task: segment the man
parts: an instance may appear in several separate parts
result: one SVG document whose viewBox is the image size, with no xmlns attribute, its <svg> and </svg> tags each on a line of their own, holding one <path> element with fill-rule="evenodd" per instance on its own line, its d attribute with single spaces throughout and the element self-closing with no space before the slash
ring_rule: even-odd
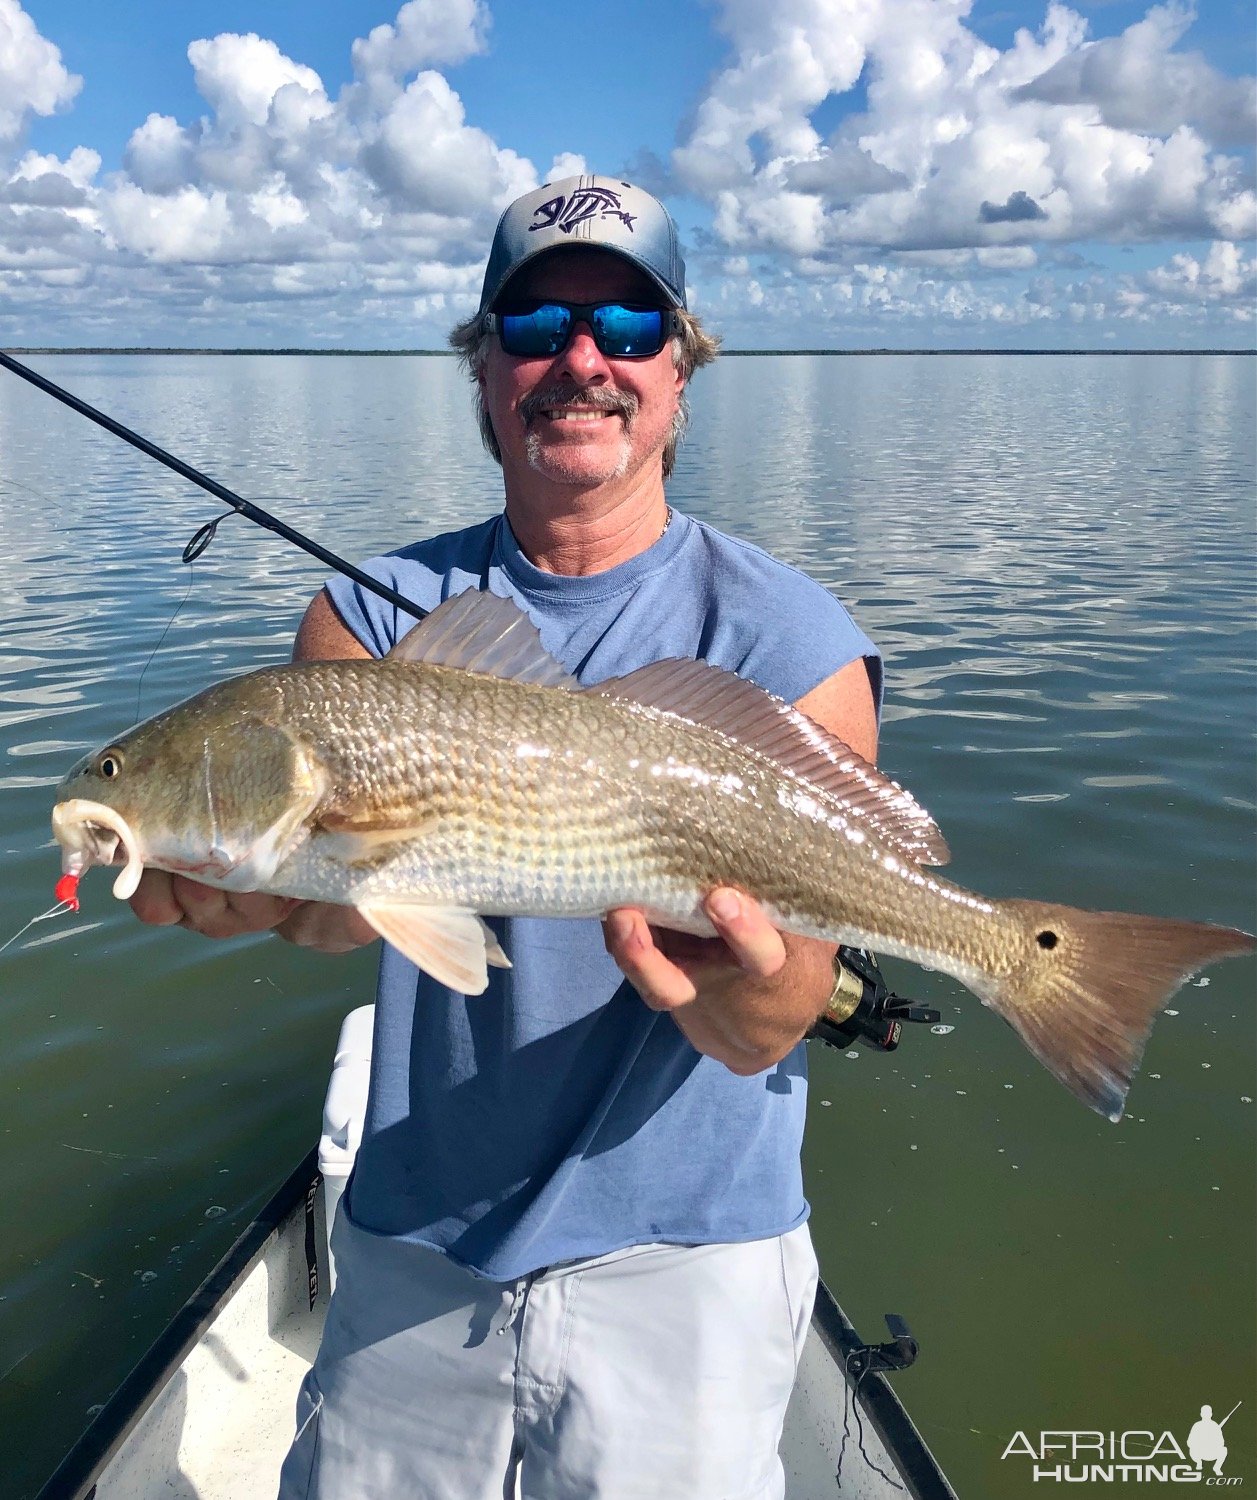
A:
<svg viewBox="0 0 1257 1500">
<path fill-rule="evenodd" d="M 1212 1463 L 1214 1476 L 1221 1477 L 1222 1467 L 1228 1453 L 1223 1427 L 1230 1414 L 1219 1424 L 1212 1419 L 1212 1407 L 1206 1403 L 1200 1409 L 1200 1419 L 1192 1426 L 1188 1438 L 1188 1453 L 1197 1466 L 1198 1472 L 1202 1471 L 1205 1463 Z"/>
<path fill-rule="evenodd" d="M 806 1092 L 801 1040 L 831 993 L 833 948 L 778 933 L 745 895 L 717 889 L 704 902 L 719 938 L 703 940 L 651 929 L 640 911 L 612 911 L 604 923 L 521 919 L 493 922 L 514 967 L 493 970 L 490 992 L 472 1000 L 441 987 L 386 945 L 382 953 L 368 1123 L 336 1234 L 338 1282 L 319 1359 L 304 1386 L 280 1494 L 334 1500 L 649 1497 L 779 1497 L 784 1481 L 776 1450 L 816 1284 L 798 1161 Z M 544 645 L 585 684 L 668 657 L 704 657 L 790 699 L 870 760 L 875 755 L 880 666 L 875 649 L 826 591 L 760 552 L 669 509 L 663 487 L 685 419 L 685 381 L 717 347 L 688 309 L 676 228 L 660 203 L 637 187 L 599 176 L 549 184 L 508 207 L 493 239 L 479 311 L 451 335 L 474 378 L 483 437 L 504 471 L 504 514 L 367 564 L 424 609 L 473 587 L 515 599 L 539 625 Z M 140 916 L 218 936 L 270 927 L 292 941 L 339 952 L 376 936 L 353 911 L 222 892 L 151 872 L 132 902 Z M 339 578 L 314 599 L 297 634 L 297 660 L 382 655 L 412 621 Z"/>
</svg>

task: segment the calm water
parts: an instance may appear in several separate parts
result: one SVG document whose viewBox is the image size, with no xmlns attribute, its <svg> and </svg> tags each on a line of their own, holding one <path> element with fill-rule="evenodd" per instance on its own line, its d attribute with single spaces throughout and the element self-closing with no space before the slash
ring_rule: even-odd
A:
<svg viewBox="0 0 1257 1500">
<path fill-rule="evenodd" d="M 933 811 L 953 845 L 955 878 L 980 889 L 1252 925 L 1254 918 L 1254 360 L 1241 358 L 728 358 L 696 381 L 693 432 L 670 491 L 674 503 L 801 566 L 841 596 L 887 653 L 889 690 L 882 759 Z M 881 1336 L 883 1311 L 906 1315 L 924 1352 L 897 1387 L 966 1500 L 1037 1494 L 1024 1460 L 1000 1458 L 1017 1429 L 1171 1429 L 1182 1442 L 1203 1401 L 1228 1411 L 1229 1472 L 1253 1481 L 1257 1265 L 1253 965 L 1231 962 L 1182 991 L 1158 1025 L 1120 1125 L 1091 1116 L 1037 1066 L 1005 1027 L 950 980 L 894 965 L 892 983 L 942 1009 L 950 1034 L 917 1028 L 893 1057 L 814 1051 L 807 1166 L 823 1272 L 867 1338 Z M 218 945 L 137 925 L 98 873 L 85 882 L 81 913 L 35 927 L 0 959 L 6 1037 L 0 1068 L 0 1497 L 29 1496 L 141 1352 L 314 1138 L 338 1020 L 370 995 L 372 956 L 327 962 L 265 938 Z M 47 836 L 51 788 L 74 757 L 136 718 L 138 678 L 189 582 L 180 547 L 219 507 L 8 375 L 0 379 L 0 942 L 50 904 L 59 862 Z M 35 361 L 55 378 L 352 558 L 481 517 L 498 504 L 497 472 L 478 449 L 463 381 L 449 359 L 67 357 Z M 142 681 L 144 714 L 229 673 L 282 659 L 320 567 L 239 519 L 227 518 Z"/>
</svg>

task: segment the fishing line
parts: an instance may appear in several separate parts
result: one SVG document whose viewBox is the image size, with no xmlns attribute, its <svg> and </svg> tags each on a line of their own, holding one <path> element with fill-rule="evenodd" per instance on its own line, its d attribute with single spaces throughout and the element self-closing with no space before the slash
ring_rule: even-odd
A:
<svg viewBox="0 0 1257 1500">
<path fill-rule="evenodd" d="M 46 505 L 51 503 L 47 497 L 29 485 L 8 474 L 0 478 L 0 485 L 12 485 L 23 490 Z"/>
<path fill-rule="evenodd" d="M 142 669 L 137 684 L 137 699 L 135 715 L 136 723 L 140 721 L 142 684 L 149 667 L 158 653 L 177 617 L 190 597 L 194 581 L 194 558 L 199 552 L 190 558 L 188 554 L 188 548 L 184 548 L 183 560 L 188 564 L 188 582 L 182 598 L 178 602 Z"/>
<path fill-rule="evenodd" d="M 188 585 L 153 649 L 141 672 L 137 687 L 136 722 L 140 720 L 142 683 L 149 667 L 159 651 L 167 635 L 190 596 L 193 587 L 195 563 L 214 541 L 218 527 L 228 516 L 219 515 L 197 529 L 182 550 L 181 561 L 189 567 Z"/>
<path fill-rule="evenodd" d="M 140 719 L 142 685 L 146 674 L 180 612 L 188 601 L 194 581 L 193 565 L 213 540 L 217 527 L 227 515 L 221 515 L 199 527 L 183 549 L 180 559 L 189 566 L 188 585 L 143 666 L 137 684 L 136 722 Z M 0 494 L 8 486 L 15 486 L 50 508 L 53 503 L 49 497 L 33 487 L 8 475 L 2 475 L 0 479 Z"/>
<path fill-rule="evenodd" d="M 188 585 L 142 669 L 137 687 L 136 722 L 140 720 L 141 691 L 144 678 L 176 619 L 190 597 L 194 580 L 194 565 L 216 538 L 217 528 L 228 516 L 224 514 L 218 516 L 198 527 L 182 550 L 181 561 L 189 567 Z"/>
<path fill-rule="evenodd" d="M 31 919 L 17 932 L 4 943 L 0 945 L 0 953 L 2 953 L 15 942 L 36 923 L 77 910 L 78 906 L 77 901 L 58 900 L 53 907 Z"/>
</svg>

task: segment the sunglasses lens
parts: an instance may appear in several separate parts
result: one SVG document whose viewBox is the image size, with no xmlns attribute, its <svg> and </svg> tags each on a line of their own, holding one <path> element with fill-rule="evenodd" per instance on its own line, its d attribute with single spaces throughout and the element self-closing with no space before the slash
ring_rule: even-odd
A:
<svg viewBox="0 0 1257 1500">
<path fill-rule="evenodd" d="M 664 340 L 664 312 L 657 308 L 632 307 L 618 304 L 606 304 L 595 310 L 593 326 L 596 345 L 608 357 L 627 357 L 653 355 L 659 352 Z"/>
<path fill-rule="evenodd" d="M 572 320 L 571 314 L 566 307 L 555 303 L 543 303 L 500 314 L 499 324 L 501 345 L 504 351 L 514 356 L 533 357 L 557 354 L 567 342 Z"/>
<path fill-rule="evenodd" d="M 567 345 L 575 315 L 589 320 L 597 348 L 607 357 L 618 358 L 650 356 L 658 353 L 665 341 L 669 327 L 667 315 L 662 309 L 613 303 L 600 304 L 594 307 L 572 306 L 556 302 L 532 302 L 517 305 L 498 314 L 499 337 L 504 352 L 517 357 L 543 357 L 556 355 Z"/>
</svg>

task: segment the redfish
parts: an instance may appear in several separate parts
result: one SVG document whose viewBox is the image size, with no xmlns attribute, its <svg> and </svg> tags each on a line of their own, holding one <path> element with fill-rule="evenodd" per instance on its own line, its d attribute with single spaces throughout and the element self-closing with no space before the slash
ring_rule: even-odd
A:
<svg viewBox="0 0 1257 1500">
<path fill-rule="evenodd" d="M 544 651 L 535 628 L 511 602 L 473 591 L 442 604 L 380 661 L 332 661 L 268 667 L 224 682 L 145 722 L 78 763 L 59 786 L 52 822 L 70 887 L 90 865 L 126 861 L 113 892 L 127 898 L 147 865 L 232 891 L 258 891 L 355 907 L 386 940 L 438 980 L 470 996 L 487 989 L 487 964 L 510 966 L 484 915 L 597 917 L 618 906 L 644 907 L 652 923 L 709 936 L 701 900 L 715 886 L 734 886 L 756 899 L 780 930 L 891 954 L 952 975 L 1011 1024 L 1033 1053 L 1088 1105 L 1117 1120 L 1154 1017 L 1178 987 L 1204 966 L 1257 948 L 1249 933 L 1206 924 L 975 895 L 932 872 L 950 856 L 939 829 L 911 795 L 797 710 L 738 677 L 698 661 L 664 661 L 585 689 Z"/>
</svg>

